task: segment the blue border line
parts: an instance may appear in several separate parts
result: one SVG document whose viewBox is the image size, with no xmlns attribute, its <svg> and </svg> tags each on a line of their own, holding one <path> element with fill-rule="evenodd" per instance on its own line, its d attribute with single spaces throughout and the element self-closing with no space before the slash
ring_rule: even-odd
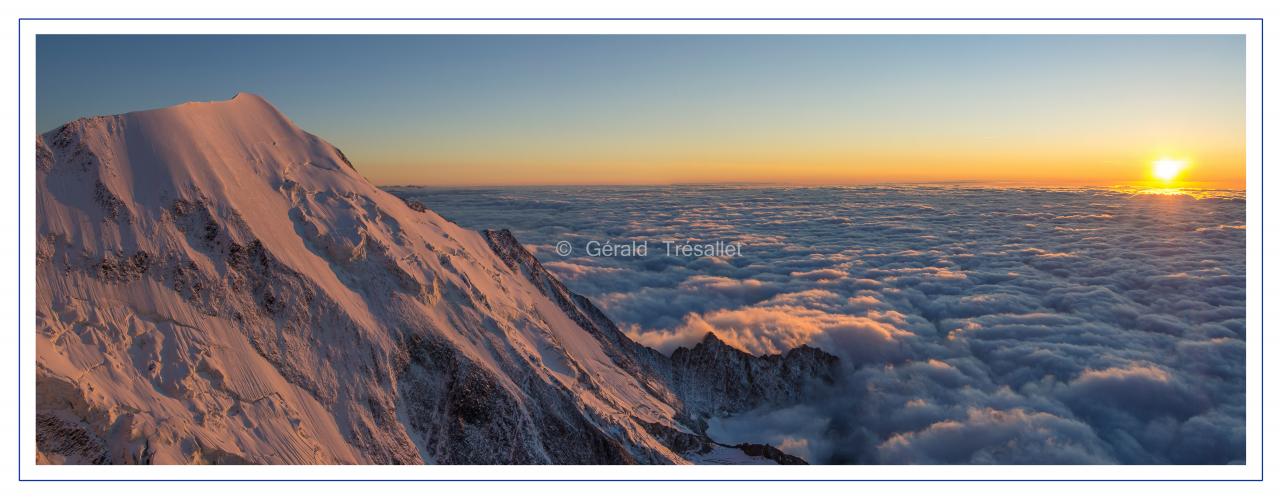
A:
<svg viewBox="0 0 1280 499">
<path fill-rule="evenodd" d="M 22 202 L 21 198 L 22 180 L 22 93 L 21 89 L 22 81 L 22 30 L 21 19 L 19 19 L 17 32 L 18 36 L 18 81 L 19 97 L 17 106 L 18 124 L 18 139 L 17 143 L 18 155 L 18 166 L 17 170 L 18 180 L 18 226 L 19 234 L 17 278 L 18 285 L 19 301 L 17 338 L 18 342 L 18 397 L 17 406 L 20 412 L 17 419 L 18 433 L 18 444 L 16 445 L 18 454 L 18 482 L 23 481 L 21 473 L 22 457 L 22 416 L 21 412 L 22 396 L 22 327 L 23 323 L 22 314 L 23 310 L 22 301 L 22 265 L 24 261 L 22 255 Z"/>
<path fill-rule="evenodd" d="M 1259 386 L 1260 394 L 1259 402 L 1260 406 L 1259 410 L 1260 426 L 1259 435 L 1260 441 L 1259 458 L 1260 470 L 1259 481 L 1263 481 L 1265 476 L 1265 334 L 1263 334 L 1265 309 L 1265 288 L 1260 281 L 1259 303 L 1260 311 L 1259 332 L 1260 364 L 1259 368 L 1260 378 Z M 1260 97 L 1259 106 L 1260 110 L 1259 133 L 1261 141 L 1260 146 L 1259 160 L 1262 165 L 1259 176 L 1259 181 L 1265 190 L 1265 31 L 1265 23 L 1264 19 L 1259 19 L 1259 41 L 1261 62 L 1259 71 L 1260 83 Z M 1264 196 L 1260 195 L 1259 200 L 1260 209 L 1259 218 L 1260 249 L 1259 266 L 1260 277 L 1264 283 L 1265 269 L 1264 265 L 1265 245 L 1265 237 L 1263 237 L 1265 211 Z"/>
<path fill-rule="evenodd" d="M 18 482 L 1261 482 L 1266 476 L 1266 335 L 1262 333 L 1266 310 L 1262 306 L 1265 289 L 1258 291 L 1258 347 L 1263 352 L 1257 369 L 1262 378 L 1257 388 L 1262 390 L 1258 398 L 1258 417 L 1261 421 L 1258 428 L 1258 479 L 22 479 L 22 20 L 1258 20 L 1258 81 L 1262 86 L 1258 100 L 1262 112 L 1258 120 L 1258 132 L 1263 140 L 1258 148 L 1258 161 L 1263 162 L 1258 182 L 1262 183 L 1266 176 L 1266 20 L 1262 18 L 18 18 Z M 1258 215 L 1258 236 L 1263 240 L 1257 243 L 1260 250 L 1266 241 L 1263 221 L 1266 215 L 1264 196 L 1257 196 L 1263 214 Z M 1262 257 L 1258 258 L 1258 270 L 1265 279 Z"/>
<path fill-rule="evenodd" d="M 118 20 L 141 21 L 222 21 L 226 20 L 243 21 L 1085 21 L 1235 21 L 1250 20 L 1263 21 L 1261 17 L 1218 18 L 944 18 L 900 18 L 896 17 L 874 18 L 698 18 L 590 18 L 583 17 L 535 18 L 474 18 L 470 17 L 448 18 L 274 18 L 270 17 L 256 18 L 60 18 L 20 18 L 20 20 L 62 20 L 81 21 Z"/>
</svg>

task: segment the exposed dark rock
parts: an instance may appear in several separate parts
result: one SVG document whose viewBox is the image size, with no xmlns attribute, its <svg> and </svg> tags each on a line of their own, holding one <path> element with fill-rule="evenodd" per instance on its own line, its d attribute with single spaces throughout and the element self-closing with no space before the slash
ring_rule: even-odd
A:
<svg viewBox="0 0 1280 499">
<path fill-rule="evenodd" d="M 103 212 L 105 220 L 112 221 L 128 221 L 129 217 L 128 210 L 124 202 L 117 197 L 105 184 L 99 180 L 95 182 L 94 193 L 94 198 L 95 202 Z"/>
<path fill-rule="evenodd" d="M 573 404 L 563 393 L 541 392 L 519 394 L 495 380 L 487 371 L 474 365 L 443 340 L 431 338 L 415 338 L 405 347 L 411 356 L 399 378 L 400 404 L 405 418 L 413 430 L 425 437 L 423 452 L 440 464 L 629 464 L 638 462 L 630 451 L 614 437 L 603 432 L 573 409 Z M 525 403 L 537 404 L 541 410 L 525 411 Z"/>
<path fill-rule="evenodd" d="M 107 255 L 95 265 L 95 272 L 98 279 L 117 282 L 130 282 L 141 278 L 151 266 L 152 258 L 146 251 L 139 250 L 127 257 L 112 255 Z"/>
<path fill-rule="evenodd" d="M 76 464 L 108 464 L 110 460 L 105 442 L 100 437 L 86 429 L 82 424 L 66 420 L 49 413 L 36 413 L 36 447 L 38 452 L 47 455 L 57 455 L 71 460 Z"/>
<path fill-rule="evenodd" d="M 652 435 L 674 452 L 684 455 L 693 454 L 704 454 L 713 450 L 715 443 L 708 436 L 683 432 L 658 423 L 647 422 L 637 419 L 640 424 Z"/>
<path fill-rule="evenodd" d="M 774 461 L 782 465 L 808 465 L 809 463 L 802 459 L 785 453 L 778 449 L 768 444 L 755 444 L 745 443 L 734 446 L 750 456 L 764 457 Z"/>
<path fill-rule="evenodd" d="M 411 209 L 418 212 L 424 212 L 428 211 L 425 205 L 419 201 L 415 200 L 409 200 L 411 201 L 406 201 L 406 205 Z"/>
</svg>

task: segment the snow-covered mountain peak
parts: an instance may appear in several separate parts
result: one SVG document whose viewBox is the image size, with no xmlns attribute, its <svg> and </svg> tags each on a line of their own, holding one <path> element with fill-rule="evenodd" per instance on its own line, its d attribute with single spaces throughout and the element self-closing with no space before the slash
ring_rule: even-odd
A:
<svg viewBox="0 0 1280 499">
<path fill-rule="evenodd" d="M 242 93 L 227 101 L 182 104 L 168 108 L 76 120 L 38 138 L 37 353 L 41 457 L 48 462 L 459 463 L 659 463 L 697 461 L 692 451 L 670 443 L 701 431 L 706 417 L 794 400 L 811 379 L 829 377 L 834 363 L 721 353 L 670 358 L 632 342 L 589 300 L 568 290 L 506 231 L 479 233 L 458 227 L 421 206 L 411 206 L 365 181 L 336 147 L 300 129 L 261 97 Z M 759 380 L 748 388 L 722 379 Z"/>
</svg>

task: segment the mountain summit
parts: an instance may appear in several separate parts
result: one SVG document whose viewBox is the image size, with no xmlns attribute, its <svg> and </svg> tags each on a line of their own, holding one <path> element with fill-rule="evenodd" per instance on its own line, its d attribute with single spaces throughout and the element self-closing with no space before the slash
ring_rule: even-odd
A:
<svg viewBox="0 0 1280 499">
<path fill-rule="evenodd" d="M 718 445 L 704 435 L 707 419 L 761 406 L 795 402 L 811 385 L 830 380 L 839 362 L 813 348 L 784 356 L 753 357 L 718 342 L 679 353 L 674 360 L 631 341 L 589 300 L 568 290 L 506 231 L 473 232 L 380 190 L 361 177 L 340 150 L 299 128 L 261 97 L 242 93 L 229 100 L 76 120 L 37 138 L 37 450 L 42 463 L 255 463 L 288 464 L 373 463 L 596 463 L 798 462 L 767 445 Z"/>
</svg>

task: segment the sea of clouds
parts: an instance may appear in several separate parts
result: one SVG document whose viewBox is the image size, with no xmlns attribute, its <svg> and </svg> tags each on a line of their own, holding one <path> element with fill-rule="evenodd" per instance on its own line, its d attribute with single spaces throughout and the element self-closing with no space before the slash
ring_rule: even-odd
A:
<svg viewBox="0 0 1280 499">
<path fill-rule="evenodd" d="M 708 331 L 751 353 L 779 353 L 804 343 L 829 351 L 847 362 L 846 374 L 828 394 L 806 404 L 764 410 L 713 421 L 709 434 L 722 442 L 768 442 L 817 463 L 989 463 L 1084 464 L 1239 463 L 1245 456 L 1245 204 L 1241 193 L 1217 193 L 1211 196 L 1159 195 L 1099 189 L 1071 190 L 921 186 L 840 188 L 677 186 L 467 189 L 391 188 L 397 195 L 418 200 L 457 223 L 474 228 L 508 228 L 572 289 L 593 299 L 635 340 L 664 352 L 696 343 Z M 664 255 L 661 240 L 741 243 L 742 256 L 689 258 Z M 649 241 L 648 256 L 623 258 L 589 257 L 580 250 L 590 241 Z M 580 251 L 564 258 L 556 253 L 555 243 L 564 240 Z"/>
</svg>

